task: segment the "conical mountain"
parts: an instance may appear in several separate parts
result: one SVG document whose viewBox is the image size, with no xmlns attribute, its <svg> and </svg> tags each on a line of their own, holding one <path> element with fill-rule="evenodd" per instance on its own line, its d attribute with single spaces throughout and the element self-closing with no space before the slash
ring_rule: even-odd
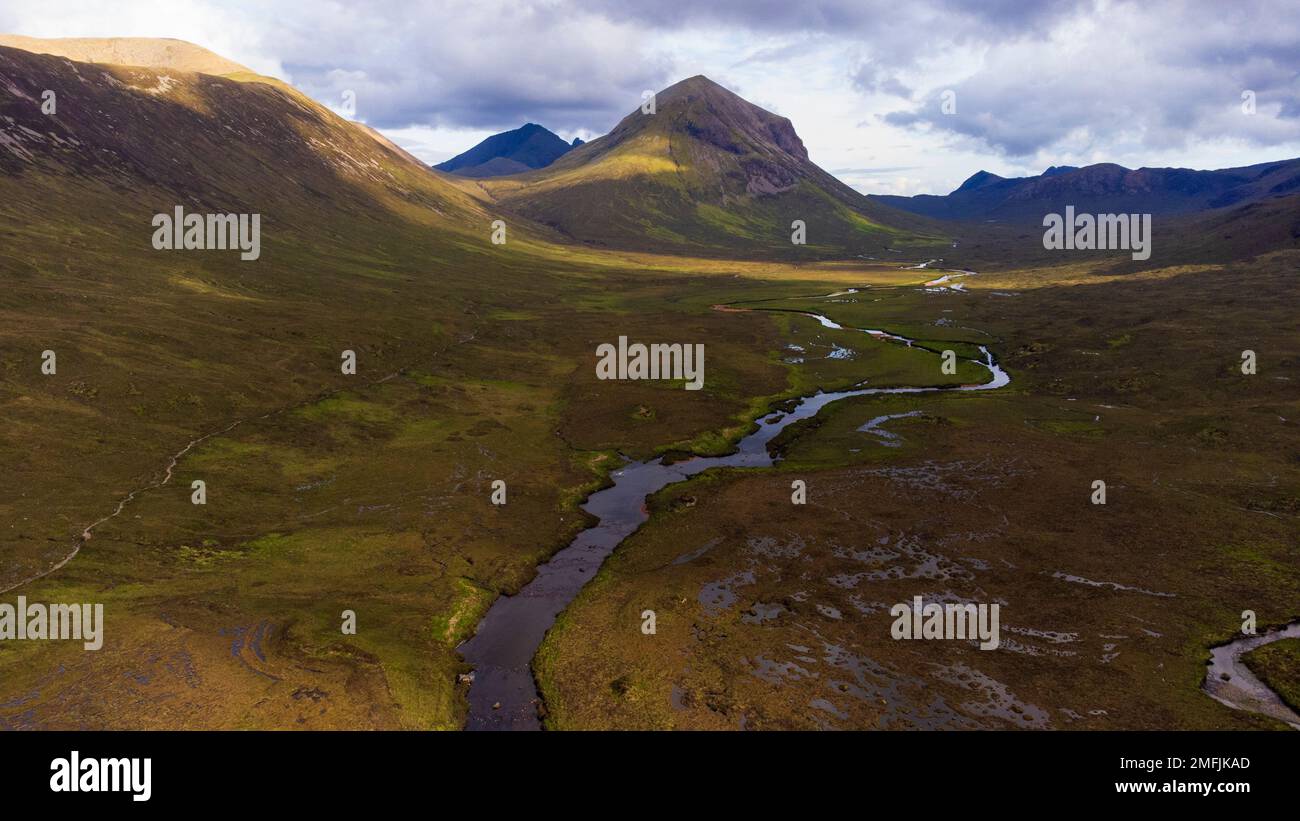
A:
<svg viewBox="0 0 1300 821">
<path fill-rule="evenodd" d="M 702 75 L 676 83 L 656 96 L 653 113 L 642 107 L 627 116 L 608 134 L 574 149 L 543 170 L 484 182 L 484 187 L 504 205 L 582 241 L 608 247 L 756 256 L 852 256 L 876 254 L 908 244 L 938 239 L 928 221 L 867 199 L 814 164 L 790 121 L 750 103 Z M 807 246 L 792 244 L 792 223 L 798 219 L 805 223 Z"/>
<path fill-rule="evenodd" d="M 468 177 L 490 177 L 520 173 L 548 166 L 580 142 L 572 145 L 547 129 L 534 123 L 528 123 L 520 128 L 490 136 L 469 150 L 433 167 L 440 171 Z"/>
</svg>

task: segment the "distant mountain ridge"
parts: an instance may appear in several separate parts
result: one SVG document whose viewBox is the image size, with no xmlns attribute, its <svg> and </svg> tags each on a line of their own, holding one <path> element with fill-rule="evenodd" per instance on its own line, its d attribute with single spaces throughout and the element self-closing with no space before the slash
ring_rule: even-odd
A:
<svg viewBox="0 0 1300 821">
<path fill-rule="evenodd" d="M 1116 213 L 1188 214 L 1250 203 L 1300 192 L 1300 158 L 1237 168 L 1204 171 L 1179 168 L 1130 168 L 1108 163 L 1083 167 L 1053 166 L 1036 177 L 1004 178 L 981 169 L 947 196 L 921 195 L 910 197 L 873 195 L 872 200 L 920 215 L 939 219 L 964 221 L 1037 222 L 1046 214 L 1073 205 L 1079 212 Z"/>
<path fill-rule="evenodd" d="M 569 144 L 549 130 L 535 123 L 528 123 L 520 128 L 494 135 L 487 138 L 469 150 L 433 167 L 440 171 L 475 178 L 511 175 L 546 167 L 581 143 L 579 139 Z"/>
<path fill-rule="evenodd" d="M 873 202 L 814 164 L 789 119 L 764 110 L 702 75 L 686 79 L 656 94 L 654 111 L 638 108 L 621 120 L 609 133 L 571 150 L 547 167 L 513 177 L 481 180 L 481 189 L 502 205 L 590 245 L 642 250 L 796 258 L 866 256 L 899 251 L 909 243 L 940 243 L 943 237 L 928 220 Z M 791 242 L 796 222 L 806 227 L 806 245 Z"/>
</svg>

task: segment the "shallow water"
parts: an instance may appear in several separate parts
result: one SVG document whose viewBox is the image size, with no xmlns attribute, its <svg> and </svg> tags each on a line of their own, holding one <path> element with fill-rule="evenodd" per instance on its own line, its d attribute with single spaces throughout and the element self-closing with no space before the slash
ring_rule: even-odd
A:
<svg viewBox="0 0 1300 821">
<path fill-rule="evenodd" d="M 1300 730 L 1300 716 L 1281 700 L 1279 696 L 1253 674 L 1242 660 L 1244 654 L 1261 646 L 1288 638 L 1300 638 L 1300 620 L 1281 629 L 1255 635 L 1242 636 L 1226 644 L 1211 649 L 1211 658 L 1203 688 L 1207 694 L 1231 708 L 1259 713 L 1282 721 Z"/>
<path fill-rule="evenodd" d="M 923 413 L 918 410 L 903 413 L 883 415 L 875 417 L 858 428 L 858 432 L 870 433 L 880 438 L 880 444 L 889 447 L 899 447 L 901 438 L 899 434 L 884 429 L 880 427 L 883 423 L 897 419 L 917 417 Z"/>
<path fill-rule="evenodd" d="M 791 410 L 771 412 L 757 419 L 758 428 L 740 441 L 735 453 L 718 457 L 697 457 L 667 465 L 660 459 L 628 463 L 610 475 L 614 485 L 592 493 L 581 507 L 598 518 L 598 524 L 579 533 L 572 542 L 539 568 L 537 576 L 516 595 L 499 597 L 479 625 L 474 636 L 458 647 L 461 655 L 475 670 L 468 694 L 470 711 L 465 729 L 500 730 L 540 730 L 539 699 L 530 664 L 544 637 L 558 615 L 594 575 L 614 548 L 648 519 L 646 500 L 654 492 L 714 467 L 768 467 L 775 463 L 766 446 L 787 426 L 816 415 L 824 406 L 844 398 L 869 395 L 991 390 L 1005 386 L 1011 379 L 982 345 L 983 362 L 971 359 L 991 372 L 990 382 L 948 387 L 855 388 L 832 392 L 821 392 L 800 398 Z M 862 330 L 873 337 L 912 345 L 914 340 L 877 330 Z M 827 328 L 852 331 L 819 314 L 807 313 Z"/>
</svg>

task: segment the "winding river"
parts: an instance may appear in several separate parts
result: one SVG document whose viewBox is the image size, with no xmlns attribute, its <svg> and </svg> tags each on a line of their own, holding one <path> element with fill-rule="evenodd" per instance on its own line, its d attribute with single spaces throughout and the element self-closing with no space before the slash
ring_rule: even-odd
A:
<svg viewBox="0 0 1300 821">
<path fill-rule="evenodd" d="M 1206 693 L 1228 707 L 1262 714 L 1286 723 L 1295 729 L 1300 730 L 1300 715 L 1285 703 L 1275 692 L 1256 677 L 1241 659 L 1245 654 L 1264 645 L 1288 638 L 1300 638 L 1300 620 L 1281 628 L 1255 635 L 1241 636 L 1225 644 L 1211 648 L 1211 657 L 1203 687 Z"/>
<path fill-rule="evenodd" d="M 985 383 L 943 387 L 857 387 L 841 391 L 816 393 L 797 399 L 791 410 L 770 412 L 756 420 L 757 429 L 740 440 L 735 452 L 721 457 L 696 457 L 666 465 L 662 459 L 628 463 L 611 473 L 612 485 L 591 494 L 581 508 L 598 518 L 597 524 L 580 532 L 573 541 L 538 568 L 537 576 L 516 595 L 499 597 L 479 624 L 475 635 L 459 647 L 460 654 L 475 669 L 468 693 L 469 709 L 466 730 L 540 730 L 539 697 L 530 663 L 557 616 L 595 574 L 607 556 L 648 519 L 647 498 L 668 485 L 683 481 L 712 467 L 771 467 L 775 460 L 766 447 L 782 430 L 801 420 L 815 416 L 826 405 L 845 398 L 870 395 L 993 390 L 1009 384 L 1010 378 L 984 346 L 979 346 L 984 360 L 970 360 L 990 371 L 991 378 Z M 882 341 L 914 345 L 911 339 L 882 331 L 845 328 L 822 314 L 804 312 L 825 327 L 838 330 L 858 330 Z"/>
</svg>

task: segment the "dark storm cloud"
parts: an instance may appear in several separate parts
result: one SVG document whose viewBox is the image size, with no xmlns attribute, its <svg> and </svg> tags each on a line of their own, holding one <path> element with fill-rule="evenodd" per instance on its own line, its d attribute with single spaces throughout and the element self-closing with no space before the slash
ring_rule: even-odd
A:
<svg viewBox="0 0 1300 821">
<path fill-rule="evenodd" d="M 787 0 L 717 0 L 710 2 L 695 0 L 657 0 L 651 3 L 632 0 L 573 0 L 577 8 L 600 13 L 615 21 L 636 21 L 663 29 L 684 28 L 694 25 L 723 23 L 761 32 L 817 31 L 838 34 L 869 35 L 871 31 L 924 21 L 965 29 L 978 28 L 1012 33 L 1035 30 L 1081 8 L 1093 5 L 1093 0 L 1047 0 L 1035 3 L 1022 0 L 949 0 L 945 2 L 901 2 L 897 0 L 814 0 L 810 2 L 791 2 Z M 914 28 L 912 38 L 925 38 L 927 31 Z"/>
<path fill-rule="evenodd" d="M 642 92 L 700 72 L 748 74 L 746 89 L 761 96 L 767 74 L 787 87 L 816 70 L 819 93 L 848 109 L 865 104 L 895 126 L 938 134 L 948 144 L 1020 158 L 1038 153 L 1102 154 L 1122 143 L 1134 154 L 1217 138 L 1267 147 L 1300 142 L 1300 9 L 1289 3 L 1247 0 L 1229 3 L 1186 0 L 814 0 L 432 0 L 182 0 L 175 16 L 188 17 L 194 31 L 212 31 L 211 44 L 259 67 L 281 66 L 288 79 L 319 100 L 340 106 L 347 90 L 355 93 L 356 117 L 378 127 L 445 126 L 500 130 L 534 120 L 559 131 L 603 131 L 640 105 Z M 109 12 L 90 0 L 47 0 L 40 10 L 21 4 L 0 7 L 0 28 L 74 19 L 80 35 L 121 34 L 119 18 L 146 15 L 128 4 Z M 956 111 L 945 114 L 939 102 L 948 89 L 956 94 Z M 1255 115 L 1241 112 L 1241 93 L 1254 91 Z M 98 31 L 86 30 L 88 19 L 98 20 Z M 154 29 L 137 18 L 135 29 Z"/>
<path fill-rule="evenodd" d="M 736 63 L 773 63 L 820 48 L 832 55 L 846 43 L 860 44 L 866 54 L 850 72 L 850 82 L 861 91 L 911 97 L 914 91 L 898 78 L 899 69 L 913 64 L 915 55 L 946 39 L 989 41 L 1040 29 L 1079 7 L 1084 0 L 1055 0 L 1023 9 L 1013 1 L 951 0 L 945 3 L 862 0 L 805 3 L 769 0 L 669 0 L 653 3 L 601 0 L 500 0 L 415 3 L 386 0 L 353 4 L 303 2 L 300 14 L 279 13 L 272 16 L 261 49 L 278 57 L 296 85 L 321 100 L 342 102 L 345 90 L 356 94 L 357 116 L 378 127 L 421 125 L 499 129 L 535 120 L 559 129 L 590 128 L 600 132 L 639 105 L 641 92 L 697 72 L 697 65 L 675 65 L 662 55 L 677 32 L 782 35 L 793 42 L 755 49 Z"/>
<path fill-rule="evenodd" d="M 1264 2 L 1233 4 L 1230 15 L 1219 3 L 1117 3 L 1077 20 L 1045 39 L 1028 37 L 1000 42 L 986 53 L 979 69 L 952 85 L 926 90 L 912 107 L 886 115 L 888 123 L 950 132 L 1010 156 L 1025 156 L 1066 142 L 1079 151 L 1104 149 L 1119 139 L 1151 149 L 1181 148 L 1193 140 L 1237 140 L 1256 145 L 1277 145 L 1300 140 L 1300 123 L 1296 122 L 1300 31 L 1295 10 Z M 947 89 L 955 93 L 956 111 L 946 113 L 941 98 Z M 1243 112 L 1242 93 L 1254 92 L 1255 114 Z"/>
<path fill-rule="evenodd" d="M 605 128 L 640 104 L 642 90 L 660 88 L 669 78 L 670 64 L 647 48 L 645 37 L 634 26 L 622 25 L 551 2 L 447 2 L 420 4 L 382 0 L 349 7 L 341 4 L 313 5 L 303 15 L 279 17 L 266 48 L 277 53 L 296 85 L 319 99 L 341 101 L 344 91 L 355 92 L 357 117 L 382 128 L 421 125 L 499 129 L 536 121 L 557 128 Z"/>
<path fill-rule="evenodd" d="M 1219 2 L 1058 0 L 1036 4 L 1013 0 L 852 0 L 800 3 L 777 0 L 664 0 L 651 4 L 620 0 L 575 0 L 578 6 L 620 22 L 640 24 L 661 32 L 722 25 L 766 34 L 817 33 L 852 44 L 859 55 L 848 70 L 849 83 L 860 92 L 906 98 L 912 103 L 884 117 L 888 123 L 949 133 L 999 153 L 1022 157 L 1066 142 L 1077 150 L 1102 150 L 1117 138 L 1151 148 L 1178 148 L 1195 139 L 1236 139 L 1261 146 L 1300 140 L 1300 124 L 1295 122 L 1300 105 L 1300 11 L 1292 4 L 1254 0 L 1225 4 Z M 915 89 L 905 77 L 926 59 L 952 50 L 972 54 L 971 71 L 962 79 L 940 87 Z M 1257 109 L 1252 117 L 1241 110 L 1241 93 L 1254 91 Z M 956 111 L 944 113 L 939 96 L 949 89 L 956 93 Z"/>
</svg>

